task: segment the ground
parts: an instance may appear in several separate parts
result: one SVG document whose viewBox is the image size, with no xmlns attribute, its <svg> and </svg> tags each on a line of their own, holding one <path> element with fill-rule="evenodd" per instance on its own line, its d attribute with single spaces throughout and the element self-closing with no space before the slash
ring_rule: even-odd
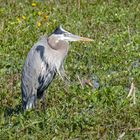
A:
<svg viewBox="0 0 140 140">
<path fill-rule="evenodd" d="M 72 0 L 66 1 L 62 0 L 58 1 L 48 0 L 49 1 L 41 0 L 34 1 L 28 0 L 0 0 L 0 59 L 0 134 L 0 139 L 27 139 L 31 140 L 44 139 L 51 139 L 55 140 L 66 139 L 79 140 L 92 139 L 94 140 L 99 139 L 114 140 L 118 139 L 133 140 L 140 140 L 140 5 L 139 0 L 88 0 L 78 0 L 76 1 Z M 63 28 L 75 34 L 94 39 L 93 43 L 87 43 L 77 42 L 71 43 L 71 47 L 67 58 L 65 62 L 65 70 L 71 82 L 62 81 L 58 74 L 46 93 L 47 108 L 44 112 L 41 108 L 37 111 L 28 111 L 24 113 L 21 110 L 21 71 L 28 52 L 35 42 L 44 34 L 49 35 L 58 25 L 62 25 Z M 127 97 L 132 88 L 135 95 L 135 102 Z"/>
</svg>

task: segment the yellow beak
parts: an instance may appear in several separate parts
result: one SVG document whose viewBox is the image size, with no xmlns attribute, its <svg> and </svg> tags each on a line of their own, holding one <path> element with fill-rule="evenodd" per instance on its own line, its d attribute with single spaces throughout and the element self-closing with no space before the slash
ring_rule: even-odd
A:
<svg viewBox="0 0 140 140">
<path fill-rule="evenodd" d="M 89 42 L 94 41 L 93 39 L 82 37 L 80 37 L 79 41 Z"/>
<path fill-rule="evenodd" d="M 83 41 L 87 42 L 94 41 L 94 40 L 89 38 L 83 37 L 78 36 L 70 33 L 68 32 L 67 34 L 65 33 L 64 39 L 70 41 Z"/>
</svg>

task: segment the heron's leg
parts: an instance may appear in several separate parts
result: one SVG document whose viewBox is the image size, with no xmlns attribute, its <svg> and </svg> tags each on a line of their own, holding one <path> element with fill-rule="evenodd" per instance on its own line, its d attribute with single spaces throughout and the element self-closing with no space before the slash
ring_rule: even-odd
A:
<svg viewBox="0 0 140 140">
<path fill-rule="evenodd" d="M 37 97 L 38 96 L 34 95 L 35 97 L 33 106 L 35 106 L 33 108 L 37 109 L 38 105 L 37 107 L 38 104 L 37 103 Z"/>
<path fill-rule="evenodd" d="M 46 109 L 46 105 L 47 107 L 46 100 L 46 94 L 43 93 L 43 95 L 41 99 L 42 101 L 42 107 L 45 112 Z"/>
</svg>

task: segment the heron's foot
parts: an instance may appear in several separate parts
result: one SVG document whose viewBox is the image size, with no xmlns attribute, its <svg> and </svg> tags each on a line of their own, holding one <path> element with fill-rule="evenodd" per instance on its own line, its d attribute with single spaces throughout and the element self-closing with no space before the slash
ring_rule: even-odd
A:
<svg viewBox="0 0 140 140">
<path fill-rule="evenodd" d="M 35 109 L 37 106 L 37 99 L 35 95 L 34 95 L 30 97 L 29 97 L 28 101 L 24 103 L 23 102 L 24 110 L 24 111 L 27 110 L 31 109 Z"/>
</svg>

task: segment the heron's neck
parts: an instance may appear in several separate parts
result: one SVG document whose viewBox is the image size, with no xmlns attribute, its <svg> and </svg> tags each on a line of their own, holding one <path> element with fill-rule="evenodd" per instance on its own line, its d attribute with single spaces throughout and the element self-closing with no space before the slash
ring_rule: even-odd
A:
<svg viewBox="0 0 140 140">
<path fill-rule="evenodd" d="M 48 42 L 47 42 L 49 46 L 48 50 L 47 52 L 49 57 L 47 57 L 49 63 L 53 65 L 55 65 L 55 66 L 58 72 L 61 68 L 61 66 L 64 60 L 67 55 L 69 47 L 69 46 L 68 42 L 62 41 L 58 40 L 60 41 L 57 41 L 49 37 L 48 40 Z"/>
</svg>

